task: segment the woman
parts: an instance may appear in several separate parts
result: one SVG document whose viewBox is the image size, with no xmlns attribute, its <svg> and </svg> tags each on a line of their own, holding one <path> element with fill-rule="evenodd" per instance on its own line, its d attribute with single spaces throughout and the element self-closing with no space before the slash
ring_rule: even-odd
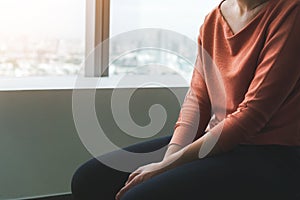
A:
<svg viewBox="0 0 300 200">
<path fill-rule="evenodd" d="M 225 0 L 207 16 L 199 34 L 199 52 L 189 92 L 184 103 L 171 140 L 167 138 L 160 139 L 131 147 L 127 149 L 134 152 L 150 151 L 169 144 L 165 155 L 162 161 L 150 164 L 139 168 L 128 177 L 127 173 L 119 172 L 103 165 L 95 159 L 82 166 L 73 177 L 72 190 L 75 199 L 114 199 L 114 195 L 117 200 L 179 199 L 300 199 L 299 185 L 300 171 L 300 79 L 300 58 L 298 54 L 300 50 L 300 13 L 299 0 Z M 226 99 L 223 105 L 220 100 L 217 88 L 225 89 Z M 217 76 L 207 55 L 211 56 L 221 78 Z M 201 150 L 211 141 L 207 152 Z M 213 110 L 215 118 L 211 120 L 211 110 Z M 223 116 L 221 109 L 226 110 Z"/>
</svg>

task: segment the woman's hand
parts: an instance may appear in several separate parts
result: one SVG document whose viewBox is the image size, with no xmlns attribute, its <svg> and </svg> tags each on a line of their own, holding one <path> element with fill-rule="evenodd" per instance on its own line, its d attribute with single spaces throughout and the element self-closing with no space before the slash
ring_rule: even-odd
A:
<svg viewBox="0 0 300 200">
<path fill-rule="evenodd" d="M 189 162 L 193 160 L 199 159 L 198 156 L 198 143 L 197 143 L 191 148 L 187 149 L 188 146 L 179 150 L 178 148 L 176 153 L 170 153 L 170 155 L 166 156 L 165 157 L 162 162 L 150 164 L 139 168 L 130 175 L 124 187 L 120 190 L 116 196 L 116 200 L 120 200 L 121 197 L 129 190 L 133 187 L 151 178 L 167 171 L 173 168 Z M 202 143 L 200 140 L 200 144 Z"/>
<path fill-rule="evenodd" d="M 121 197 L 129 190 L 133 187 L 155 176 L 167 170 L 164 166 L 164 164 L 162 163 L 153 163 L 139 168 L 130 175 L 124 187 L 120 190 L 116 196 L 116 200 L 120 200 Z"/>
<path fill-rule="evenodd" d="M 120 200 L 120 199 L 124 194 L 126 192 L 132 188 L 133 187 L 147 180 L 172 168 L 170 165 L 171 164 L 180 156 L 179 152 L 182 148 L 181 146 L 177 145 L 170 145 L 166 153 L 164 158 L 162 162 L 157 163 L 153 163 L 139 168 L 130 175 L 124 187 L 120 190 L 116 196 L 116 200 Z"/>
</svg>

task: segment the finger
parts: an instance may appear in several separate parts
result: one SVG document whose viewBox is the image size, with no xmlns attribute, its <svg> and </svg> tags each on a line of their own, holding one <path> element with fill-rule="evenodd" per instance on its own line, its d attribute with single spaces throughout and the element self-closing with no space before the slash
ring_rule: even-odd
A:
<svg viewBox="0 0 300 200">
<path fill-rule="evenodd" d="M 131 189 L 134 185 L 130 185 L 132 184 L 125 186 L 120 190 L 116 196 L 117 198 L 115 199 L 120 199 L 125 193 Z"/>
<path fill-rule="evenodd" d="M 137 176 L 132 180 L 120 190 L 116 196 L 116 199 L 118 200 L 129 190 L 133 187 L 137 185 L 142 182 L 142 178 L 141 176 Z"/>
<path fill-rule="evenodd" d="M 134 178 L 140 174 L 141 173 L 135 172 L 134 172 L 131 174 L 130 175 L 127 180 L 125 184 L 126 185 L 131 182 Z"/>
<path fill-rule="evenodd" d="M 142 173 L 142 172 L 145 167 L 146 166 L 141 166 L 143 167 L 140 167 L 131 173 L 128 178 L 125 184 L 125 185 L 129 183 L 133 178 Z"/>
</svg>

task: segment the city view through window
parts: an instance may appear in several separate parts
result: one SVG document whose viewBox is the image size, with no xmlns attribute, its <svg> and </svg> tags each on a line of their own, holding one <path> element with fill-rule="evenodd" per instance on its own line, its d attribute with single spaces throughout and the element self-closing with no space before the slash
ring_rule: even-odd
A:
<svg viewBox="0 0 300 200">
<path fill-rule="evenodd" d="M 145 33 L 145 37 L 140 40 L 150 39 L 163 43 L 167 41 L 164 37 L 164 29 L 170 30 L 187 37 L 180 37 L 182 41 L 178 41 L 176 36 L 168 39 L 170 50 L 176 52 L 184 52 L 185 55 L 177 55 L 163 51 L 155 50 L 137 50 L 119 58 L 110 66 L 110 75 L 129 74 L 141 74 L 145 75 L 152 74 L 157 74 L 161 75 L 170 74 L 179 74 L 186 77 L 191 77 L 194 60 L 185 61 L 182 57 L 192 58 L 196 53 L 194 49 L 186 49 L 186 40 L 192 40 L 196 42 L 201 24 L 203 23 L 205 17 L 212 9 L 218 5 L 219 0 L 202 1 L 196 0 L 188 0 L 186 1 L 178 0 L 111 0 L 111 38 L 127 31 L 146 28 L 157 28 L 157 32 L 151 35 Z M 110 55 L 116 57 L 121 52 L 129 46 L 132 41 L 122 41 L 122 43 L 111 43 Z M 144 41 L 136 41 L 141 43 Z"/>
<path fill-rule="evenodd" d="M 73 76 L 80 72 L 85 56 L 85 17 L 86 13 L 85 4 L 85 0 L 0 0 L 0 77 L 21 77 L 44 76 Z M 148 28 L 168 29 L 182 34 L 195 41 L 196 41 L 199 29 L 207 13 L 218 4 L 218 0 L 207 1 L 191 0 L 184 1 L 178 0 L 111 0 L 111 10 L 110 31 L 111 37 L 115 37 L 125 32 L 137 29 Z M 174 70 L 180 73 L 189 76 L 192 69 L 191 63 L 187 62 L 178 56 L 165 52 L 160 52 L 152 50 L 146 50 L 128 53 L 113 62 L 110 67 L 110 76 L 125 74 L 173 74 Z M 118 43 L 112 43 L 110 47 L 110 56 L 115 56 L 127 45 L 125 40 L 122 44 Z M 165 65 L 173 69 L 172 70 L 159 66 L 148 68 L 139 67 L 152 63 L 161 62 Z M 174 44 L 170 44 L 175 51 L 179 48 L 184 48 L 184 41 L 174 41 Z M 158 32 L 153 39 L 163 43 L 164 40 Z M 186 50 L 187 54 L 196 54 L 192 51 Z"/>
<path fill-rule="evenodd" d="M 0 0 L 0 77 L 17 77 L 40 76 L 61 76 L 77 74 L 80 69 L 85 53 L 85 0 Z"/>
</svg>

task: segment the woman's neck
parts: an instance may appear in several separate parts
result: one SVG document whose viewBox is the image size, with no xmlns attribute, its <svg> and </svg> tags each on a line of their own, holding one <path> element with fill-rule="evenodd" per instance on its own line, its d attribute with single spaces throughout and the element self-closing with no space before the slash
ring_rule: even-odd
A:
<svg viewBox="0 0 300 200">
<path fill-rule="evenodd" d="M 256 8 L 266 2 L 270 0 L 231 0 L 237 5 L 239 10 L 240 10 L 240 13 L 243 13 L 248 12 Z"/>
</svg>

